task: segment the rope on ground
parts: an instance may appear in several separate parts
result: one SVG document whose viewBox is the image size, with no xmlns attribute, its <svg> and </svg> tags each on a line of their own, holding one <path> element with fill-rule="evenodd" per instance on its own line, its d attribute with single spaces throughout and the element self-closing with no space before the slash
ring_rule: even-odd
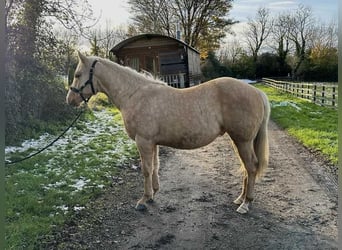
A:
<svg viewBox="0 0 342 250">
<path fill-rule="evenodd" d="M 51 142 L 47 145 L 36 152 L 33 153 L 21 159 L 9 162 L 5 162 L 5 165 L 9 165 L 21 162 L 31 158 L 37 155 L 45 150 L 50 147 L 64 135 L 75 123 L 84 112 L 84 109 L 82 109 L 76 117 L 68 127 L 57 137 Z"/>
</svg>

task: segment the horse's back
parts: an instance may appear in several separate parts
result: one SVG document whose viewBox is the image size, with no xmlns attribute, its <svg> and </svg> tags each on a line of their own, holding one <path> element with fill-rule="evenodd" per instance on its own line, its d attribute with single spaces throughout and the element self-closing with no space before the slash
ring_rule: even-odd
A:
<svg viewBox="0 0 342 250">
<path fill-rule="evenodd" d="M 158 144 L 180 148 L 194 148 L 205 145 L 214 140 L 217 136 L 226 132 L 232 136 L 238 137 L 245 136 L 250 137 L 255 136 L 256 131 L 254 127 L 262 121 L 261 114 L 262 105 L 260 96 L 255 88 L 232 78 L 220 78 L 186 89 L 176 89 L 165 86 L 147 86 L 139 93 L 135 97 L 130 108 L 125 113 L 124 117 L 126 128 L 133 139 L 137 133 L 150 138 Z"/>
</svg>

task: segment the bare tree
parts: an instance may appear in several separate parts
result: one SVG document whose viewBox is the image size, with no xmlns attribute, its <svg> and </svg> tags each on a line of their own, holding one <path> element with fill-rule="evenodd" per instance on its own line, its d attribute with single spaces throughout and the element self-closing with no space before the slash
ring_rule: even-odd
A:
<svg viewBox="0 0 342 250">
<path fill-rule="evenodd" d="M 105 58 L 110 58 L 110 50 L 119 42 L 125 39 L 127 36 L 125 28 L 121 26 L 117 27 L 112 26 L 107 20 L 104 30 L 102 30 L 102 34 L 103 39 L 100 42 L 100 46 L 103 50 Z"/>
<path fill-rule="evenodd" d="M 99 28 L 95 29 L 92 29 L 88 35 L 87 34 L 87 39 L 89 42 L 91 46 L 91 54 L 94 55 L 103 57 L 110 58 L 110 51 L 114 46 L 114 45 L 120 41 L 125 39 L 127 37 L 125 29 L 122 27 L 115 27 L 110 24 L 108 20 L 104 29 Z"/>
<path fill-rule="evenodd" d="M 311 68 L 313 72 L 323 79 L 327 79 L 333 80 L 337 79 L 338 52 L 337 47 L 337 42 L 338 38 L 337 33 L 337 26 L 336 22 L 332 22 L 327 24 L 322 22 L 317 22 L 318 24 L 313 28 L 313 32 L 311 37 L 308 42 L 308 48 L 306 53 L 308 57 L 308 61 Z"/>
<path fill-rule="evenodd" d="M 72 30 L 78 34 L 83 35 L 88 30 L 96 25 L 99 19 L 94 18 L 93 12 L 91 7 L 87 0 L 53 0 L 49 1 L 44 1 L 45 6 L 44 7 L 44 12 L 43 17 L 52 17 L 68 30 Z"/>
<path fill-rule="evenodd" d="M 169 35 L 175 37 L 176 28 L 179 24 L 182 32 L 182 39 L 188 44 L 193 47 L 205 50 L 212 50 L 219 47 L 219 40 L 225 36 L 229 26 L 234 22 L 227 18 L 228 13 L 232 6 L 231 4 L 232 0 L 205 0 L 201 1 L 193 0 L 173 0 L 169 1 L 163 0 L 130 0 L 129 3 L 134 14 L 133 20 L 138 32 L 151 32 Z M 135 31 L 132 27 L 130 30 Z"/>
<path fill-rule="evenodd" d="M 191 46 L 209 50 L 213 50 L 219 47 L 219 42 L 226 34 L 230 27 L 234 22 L 226 17 L 232 7 L 231 0 L 205 0 L 201 1 L 191 0 L 174 0 L 174 6 L 175 14 L 180 21 L 182 28 L 184 41 Z"/>
<path fill-rule="evenodd" d="M 56 38 L 52 31 L 52 25 L 56 22 L 61 23 L 64 27 L 80 34 L 90 27 L 96 22 L 93 17 L 91 7 L 86 0 L 53 0 L 49 1 L 41 0 L 29 0 L 25 1 L 17 0 L 6 1 L 5 13 L 6 17 L 5 23 L 6 27 L 6 41 L 8 57 L 14 57 L 17 62 L 23 61 L 23 66 L 28 65 L 35 65 L 27 61 L 38 57 L 43 58 L 44 51 L 50 52 L 53 46 L 57 43 Z M 55 54 L 49 55 L 51 58 Z"/>
<path fill-rule="evenodd" d="M 99 29 L 94 29 L 92 30 L 91 30 L 89 35 L 86 36 L 88 36 L 88 40 L 90 44 L 90 54 L 95 56 L 99 56 L 104 57 L 103 52 L 99 45 L 103 38 L 102 35 L 102 31 Z"/>
<path fill-rule="evenodd" d="M 176 21 L 173 14 L 170 1 L 162 0 L 130 0 L 129 2 L 131 9 L 134 14 L 133 20 L 135 28 L 142 33 L 155 33 L 164 34 L 170 36 L 175 36 L 176 32 Z"/>
<path fill-rule="evenodd" d="M 258 9 L 255 19 L 249 19 L 248 25 L 246 30 L 245 31 L 246 41 L 249 48 L 252 54 L 254 62 L 256 62 L 258 54 L 268 36 L 269 36 L 272 29 L 273 20 L 270 17 L 270 13 L 269 9 L 263 7 Z"/>
<path fill-rule="evenodd" d="M 298 8 L 292 16 L 291 15 L 290 22 L 289 39 L 294 43 L 295 49 L 295 59 L 293 70 L 293 76 L 295 77 L 300 66 L 305 59 L 308 42 L 313 33 L 314 20 L 311 8 L 303 5 L 299 5 Z"/>
<path fill-rule="evenodd" d="M 67 28 L 77 30 L 80 34 L 89 25 L 89 21 L 93 20 L 91 8 L 86 0 L 9 0 L 5 0 L 5 20 L 6 34 L 5 41 L 7 50 L 6 53 L 5 80 L 6 112 L 6 135 L 14 139 L 20 131 L 19 127 L 28 123 L 29 119 L 42 119 L 44 116 L 45 109 L 49 107 L 47 103 L 54 99 L 60 97 L 62 85 L 57 76 L 60 72 L 59 64 L 61 52 L 61 47 L 56 35 L 52 32 L 54 23 L 58 22 L 62 24 Z M 59 109 L 62 113 L 63 101 L 62 101 Z M 54 98 L 48 98 L 45 96 L 54 96 Z M 57 112 L 52 115 L 58 117 Z"/>
<path fill-rule="evenodd" d="M 317 47 L 326 48 L 336 48 L 338 39 L 337 24 L 333 19 L 330 23 L 319 22 L 318 25 L 314 25 L 313 29 L 312 30 L 312 34 L 308 40 L 308 47 L 313 48 L 319 48 Z"/>
<path fill-rule="evenodd" d="M 244 53 L 243 49 L 239 40 L 235 39 L 231 40 L 233 41 L 228 42 L 224 48 L 220 49 L 219 60 L 222 62 L 226 62 L 230 64 L 233 64 L 237 62 L 240 56 Z"/>
<path fill-rule="evenodd" d="M 271 36 L 274 43 L 274 44 L 269 45 L 275 50 L 277 54 L 280 66 L 280 67 L 284 67 L 288 53 L 290 52 L 291 45 L 289 37 L 289 35 L 291 27 L 291 17 L 289 13 L 284 13 L 279 15 L 274 19 L 273 24 Z"/>
<path fill-rule="evenodd" d="M 60 51 L 58 61 L 54 63 L 58 64 L 61 69 L 62 70 L 60 70 L 63 75 L 63 76 L 67 76 L 67 82 L 68 86 L 72 82 L 74 75 L 75 64 L 78 62 L 77 58 L 75 54 L 77 46 L 79 40 L 79 36 L 70 30 L 60 29 L 54 32 L 58 40 L 58 44 L 59 50 Z"/>
</svg>

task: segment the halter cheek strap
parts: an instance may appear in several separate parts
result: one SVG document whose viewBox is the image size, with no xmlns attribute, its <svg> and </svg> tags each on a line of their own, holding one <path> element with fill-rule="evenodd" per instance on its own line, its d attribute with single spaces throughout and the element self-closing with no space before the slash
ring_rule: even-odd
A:
<svg viewBox="0 0 342 250">
<path fill-rule="evenodd" d="M 95 60 L 92 64 L 90 69 L 89 76 L 88 80 L 84 83 L 84 85 L 79 88 L 80 89 L 74 87 L 70 87 L 70 90 L 80 95 L 83 101 L 87 103 L 89 101 L 90 97 L 88 99 L 84 97 L 82 92 L 85 87 L 89 84 L 91 87 L 92 93 L 93 95 L 96 94 L 93 84 L 93 75 L 95 66 L 98 61 L 99 60 Z"/>
</svg>

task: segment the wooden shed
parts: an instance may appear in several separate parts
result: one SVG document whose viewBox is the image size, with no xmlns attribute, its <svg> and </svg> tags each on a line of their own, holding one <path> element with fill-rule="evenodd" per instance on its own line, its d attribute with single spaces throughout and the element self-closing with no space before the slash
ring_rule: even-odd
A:
<svg viewBox="0 0 342 250">
<path fill-rule="evenodd" d="M 183 88 L 195 85 L 200 83 L 201 76 L 200 63 L 200 57 L 199 52 L 182 41 L 168 36 L 157 34 L 141 34 L 127 39 L 121 42 L 111 49 L 111 53 L 114 54 L 118 62 L 123 65 L 128 66 L 138 71 L 147 71 L 166 82 L 171 86 L 178 88 Z"/>
</svg>

